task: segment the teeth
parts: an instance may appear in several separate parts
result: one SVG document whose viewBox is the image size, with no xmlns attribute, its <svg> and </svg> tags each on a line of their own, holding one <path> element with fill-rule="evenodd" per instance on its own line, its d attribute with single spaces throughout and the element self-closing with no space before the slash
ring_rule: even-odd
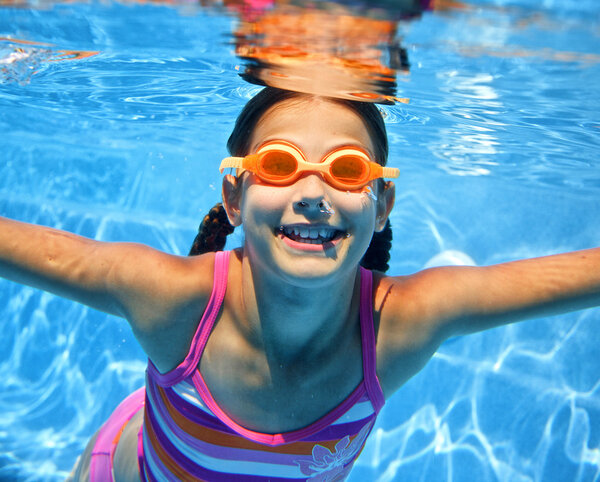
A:
<svg viewBox="0 0 600 482">
<path fill-rule="evenodd" d="M 339 231 L 335 229 L 323 227 L 319 228 L 315 228 L 303 226 L 286 227 L 282 226 L 279 230 L 287 236 L 294 236 L 308 241 L 309 240 L 316 241 L 314 240 L 324 241 L 328 241 L 334 238 Z"/>
</svg>

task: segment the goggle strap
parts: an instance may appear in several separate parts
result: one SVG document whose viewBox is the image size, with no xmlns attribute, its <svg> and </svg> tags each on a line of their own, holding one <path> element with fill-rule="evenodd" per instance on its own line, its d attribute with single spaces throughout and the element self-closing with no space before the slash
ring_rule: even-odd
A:
<svg viewBox="0 0 600 482">
<path fill-rule="evenodd" d="M 397 168 L 386 167 L 382 167 L 381 177 L 388 178 L 398 178 L 400 174 L 400 170 Z"/>
<path fill-rule="evenodd" d="M 237 157 L 228 157 L 223 159 L 220 165 L 220 173 L 223 173 L 224 170 L 228 168 L 238 168 L 242 167 L 243 159 L 245 158 Z"/>
<path fill-rule="evenodd" d="M 243 157 L 228 157 L 222 160 L 219 170 L 220 170 L 220 173 L 223 173 L 224 169 L 230 168 L 234 168 L 238 169 L 240 168 L 254 170 L 256 165 L 256 162 L 259 156 L 254 154 Z"/>
</svg>

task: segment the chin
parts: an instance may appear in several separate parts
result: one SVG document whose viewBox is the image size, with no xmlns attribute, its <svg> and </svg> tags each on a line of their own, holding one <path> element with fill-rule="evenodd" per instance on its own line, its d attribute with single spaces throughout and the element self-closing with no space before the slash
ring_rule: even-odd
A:
<svg viewBox="0 0 600 482">
<path fill-rule="evenodd" d="M 351 272 L 356 270 L 360 260 L 355 261 L 349 258 L 346 249 L 340 249 L 323 253 L 322 251 L 304 253 L 288 252 L 280 253 L 276 256 L 275 265 L 279 267 L 280 276 L 287 282 L 296 286 L 306 288 L 313 288 L 321 286 L 326 286 Z"/>
</svg>

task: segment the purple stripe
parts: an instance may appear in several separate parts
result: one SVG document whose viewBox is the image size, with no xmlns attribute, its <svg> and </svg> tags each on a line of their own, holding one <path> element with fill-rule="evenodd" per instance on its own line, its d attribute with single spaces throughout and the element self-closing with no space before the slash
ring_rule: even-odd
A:
<svg viewBox="0 0 600 482">
<path fill-rule="evenodd" d="M 168 438 L 163 435 L 152 411 L 147 411 L 148 419 L 150 422 L 151 428 L 155 434 L 158 442 L 164 450 L 181 469 L 194 476 L 205 480 L 216 481 L 262 481 L 267 480 L 275 482 L 282 481 L 299 480 L 294 478 L 287 478 L 275 477 L 268 475 L 262 476 L 221 472 L 210 470 L 197 464 L 178 451 Z M 154 460 L 161 459 L 154 451 L 152 454 Z M 152 474 L 149 473 L 150 467 L 146 466 L 147 474 L 152 480 Z M 150 442 L 146 450 L 153 450 Z M 236 464 L 229 464 L 233 469 Z M 163 469 L 167 470 L 163 463 Z"/>
<path fill-rule="evenodd" d="M 150 424 L 150 428 L 154 433 L 156 437 L 156 440 L 162 447 L 169 456 L 180 468 L 193 475 L 198 476 L 200 475 L 197 469 L 200 467 L 176 449 L 176 448 L 160 429 L 160 425 L 158 423 L 152 410 L 148 410 L 146 411 Z M 154 451 L 154 459 L 161 459 Z M 151 449 L 151 445 L 147 448 Z"/>
<path fill-rule="evenodd" d="M 151 447 L 145 452 L 145 473 L 151 482 L 160 480 L 161 482 L 165 479 L 171 482 L 179 482 L 176 476 L 169 471 L 153 448 L 151 442 L 146 433 L 144 439 L 147 447 Z M 151 461 L 155 468 L 159 472 L 152 472 L 152 467 L 149 461 Z M 160 475 L 160 479 L 157 477 Z"/>
<path fill-rule="evenodd" d="M 171 416 L 160 398 L 157 387 L 153 386 L 148 388 L 149 398 L 149 405 L 154 412 L 155 409 L 159 413 L 161 418 L 169 427 L 173 431 L 181 430 Z M 217 424 L 211 423 L 197 423 L 201 426 L 223 432 L 225 431 L 221 430 L 222 425 L 217 419 Z M 230 433 L 231 435 L 235 435 L 234 433 Z"/>
<path fill-rule="evenodd" d="M 302 454 L 277 453 L 248 448 L 241 448 L 217 445 L 197 439 L 186 432 L 168 418 L 161 417 L 162 421 L 182 443 L 211 457 L 224 460 L 238 460 L 288 465 L 295 465 L 296 459 L 303 458 Z M 346 436 L 355 437 L 361 429 L 373 421 L 375 414 L 361 421 L 342 424 L 334 430 L 331 426 L 315 436 L 297 443 L 311 443 L 315 444 L 332 441 L 339 441 Z M 159 410 L 158 414 L 152 414 L 155 418 L 162 415 Z M 165 433 L 161 431 L 161 437 L 169 437 Z M 303 455 L 311 457 L 310 453 Z"/>
<path fill-rule="evenodd" d="M 277 465 L 287 465 L 294 466 L 296 460 L 308 457 L 312 458 L 312 454 L 295 454 L 266 452 L 259 449 L 250 449 L 216 445 L 194 438 L 177 427 L 173 432 L 185 445 L 203 454 L 219 460 L 236 462 L 238 461 L 256 462 Z M 169 437 L 166 433 L 155 430 L 156 436 L 161 439 Z"/>
<path fill-rule="evenodd" d="M 175 392 L 175 390 L 168 388 L 170 389 L 163 389 L 164 394 L 171 405 L 179 412 L 192 422 L 229 434 L 236 434 L 213 414 L 200 408 L 189 402 Z"/>
<path fill-rule="evenodd" d="M 354 391 L 335 408 L 315 422 L 304 428 L 288 432 L 272 434 L 262 433 L 247 429 L 236 422 L 227 415 L 218 405 L 212 396 L 199 371 L 196 371 L 192 378 L 195 386 L 203 401 L 215 415 L 218 418 L 225 424 L 246 439 L 267 445 L 276 446 L 303 440 L 318 433 L 336 421 L 361 400 L 366 389 L 364 383 L 359 384 Z"/>
<path fill-rule="evenodd" d="M 219 459 L 226 460 L 239 460 L 279 464 L 284 465 L 295 465 L 295 460 L 304 457 L 300 454 L 273 453 L 265 451 L 250 449 L 216 445 L 197 439 L 186 432 L 173 421 L 165 407 L 162 406 L 154 407 L 150 398 L 149 400 L 148 409 L 156 423 L 159 417 L 164 425 L 166 425 L 173 434 L 180 439 L 182 443 L 209 456 Z M 160 427 L 157 423 L 153 428 L 155 435 L 161 440 L 169 437 Z M 233 436 L 242 438 L 239 435 L 233 434 Z M 332 439 L 322 439 L 320 441 L 326 441 Z M 346 433 L 340 438 L 348 434 Z"/>
<path fill-rule="evenodd" d="M 217 418 L 188 402 L 177 394 L 172 388 L 164 388 L 163 390 L 169 402 L 174 408 L 188 419 L 193 422 L 211 429 L 232 435 L 240 436 L 237 432 L 231 429 Z M 353 435 L 359 432 L 361 428 L 376 416 L 374 413 L 362 419 L 353 422 L 341 423 L 327 426 L 322 430 L 307 436 L 301 439 L 302 441 L 317 442 L 340 439 L 349 434 Z M 162 400 L 156 401 L 159 394 L 154 395 L 154 390 L 152 400 L 154 403 L 162 406 Z M 361 397 L 356 403 L 358 403 L 370 400 L 364 392 Z M 163 415 L 163 418 L 171 418 L 167 415 Z M 338 417 L 338 419 L 343 416 L 346 412 Z M 354 403 L 350 409 L 356 405 Z M 261 443 L 259 440 L 255 443 Z M 312 423 L 307 428 L 311 427 Z"/>
</svg>

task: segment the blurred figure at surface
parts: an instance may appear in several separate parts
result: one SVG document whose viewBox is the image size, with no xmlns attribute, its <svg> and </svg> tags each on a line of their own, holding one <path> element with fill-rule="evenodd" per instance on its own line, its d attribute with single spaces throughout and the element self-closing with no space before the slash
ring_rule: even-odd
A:
<svg viewBox="0 0 600 482">
<path fill-rule="evenodd" d="M 406 50 L 400 46 L 399 24 L 417 18 L 431 3 L 412 0 L 396 2 L 347 2 L 325 2 L 311 3 L 262 0 L 252 1 L 234 0 L 223 4 L 240 17 L 240 23 L 234 34 L 235 53 L 246 62 L 240 75 L 249 82 L 290 90 L 324 96 L 389 104 L 408 101 L 397 96 L 397 75 L 409 73 L 409 63 Z"/>
</svg>

